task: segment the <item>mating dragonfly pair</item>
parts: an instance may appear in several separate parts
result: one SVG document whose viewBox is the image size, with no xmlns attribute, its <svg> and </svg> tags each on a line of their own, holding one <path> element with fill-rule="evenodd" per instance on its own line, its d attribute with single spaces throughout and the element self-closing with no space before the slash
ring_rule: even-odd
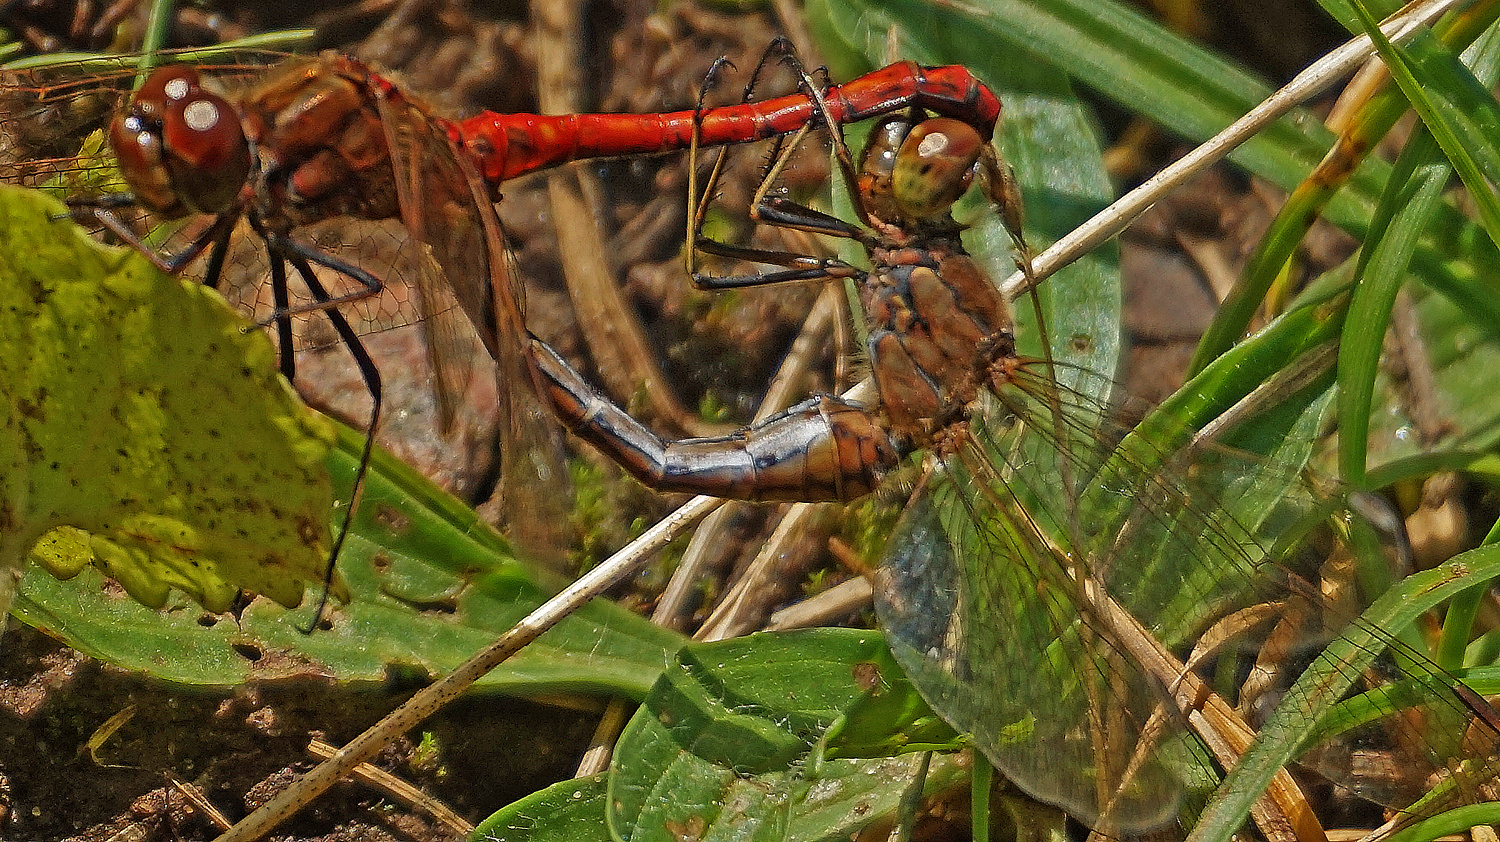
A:
<svg viewBox="0 0 1500 842">
<path fill-rule="evenodd" d="M 654 115 L 485 115 L 460 122 L 442 120 L 355 60 L 329 56 L 295 63 L 232 101 L 186 67 L 159 70 L 113 124 L 113 143 L 139 203 L 162 215 L 209 214 L 214 222 L 162 267 L 177 271 L 206 251 L 213 281 L 235 224 L 245 219 L 266 245 L 276 301 L 266 320 L 279 335 L 283 373 L 294 378 L 292 315 L 321 311 L 354 356 L 374 399 L 371 429 L 380 422 L 380 375 L 339 307 L 381 289 L 382 278 L 322 253 L 297 237 L 298 228 L 328 217 L 400 218 L 430 256 L 418 273 L 441 391 L 459 388 L 444 337 L 461 328 L 435 303 L 451 296 L 508 377 L 532 382 L 570 428 L 657 488 L 776 500 L 850 499 L 901 473 L 907 452 L 925 448 L 928 455 L 880 573 L 876 607 L 896 654 L 930 703 L 1023 788 L 1115 836 L 1191 821 L 1193 803 L 1252 739 L 1226 697 L 1248 710 L 1272 696 L 1237 682 L 1286 655 L 1265 642 L 1280 635 L 1300 642 L 1330 636 L 1285 631 L 1308 620 L 1373 641 L 1313 685 L 1275 682 L 1283 710 L 1300 712 L 1309 730 L 1344 695 L 1361 688 L 1366 719 L 1325 740 L 1352 753 L 1321 751 L 1318 768 L 1340 783 L 1416 815 L 1479 799 L 1493 776 L 1495 740 L 1463 740 L 1464 728 L 1500 739 L 1482 701 L 1415 651 L 1320 597 L 1286 528 L 1323 503 L 1283 469 L 1177 435 L 1125 438 L 1077 379 L 1091 376 L 1017 354 L 1008 303 L 965 249 L 951 208 L 976 177 L 1017 230 L 1018 208 L 990 139 L 1001 107 L 992 93 L 963 69 L 898 64 L 834 88 L 805 79 L 802 92 L 763 102 Z M 865 247 L 869 269 L 831 259 L 729 246 L 694 236 L 691 250 L 785 267 L 771 274 L 694 278 L 708 288 L 835 278 L 857 282 L 869 327 L 867 349 L 879 399 L 869 404 L 823 395 L 730 438 L 664 443 L 594 390 L 545 345 L 526 338 L 524 302 L 494 214 L 495 184 L 569 160 L 749 141 L 820 128 L 828 130 L 857 209 L 857 224 L 760 193 L 753 212 L 764 222 L 850 239 Z M 1400 754 L 1411 774 L 1394 783 L 1357 780 L 1352 749 Z M 1208 633 L 1273 606 L 1275 632 L 1224 638 L 1212 652 L 1195 650 Z M 843 145 L 842 125 L 882 115 L 858 166 Z M 135 237 L 108 202 L 77 205 L 127 240 Z M 287 292 L 289 264 L 315 301 L 294 307 Z M 315 266 L 354 280 L 352 292 L 329 293 Z M 1280 500 L 1270 508 L 1235 507 L 1234 501 L 1264 498 L 1269 487 Z M 700 222 L 715 182 L 712 175 L 691 213 Z M 1208 665 L 1232 679 L 1212 685 L 1199 677 Z"/>
</svg>

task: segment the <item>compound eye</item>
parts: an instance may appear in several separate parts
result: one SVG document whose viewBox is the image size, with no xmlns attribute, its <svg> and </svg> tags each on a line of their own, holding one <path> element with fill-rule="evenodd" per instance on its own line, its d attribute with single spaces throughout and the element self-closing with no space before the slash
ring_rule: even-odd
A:
<svg viewBox="0 0 1500 842">
<path fill-rule="evenodd" d="M 201 77 L 195 69 L 180 65 L 157 67 L 131 98 L 128 111 L 156 124 L 161 123 L 169 101 L 186 99 L 201 90 Z"/>
<path fill-rule="evenodd" d="M 174 189 L 166 165 L 161 133 L 161 117 L 165 101 L 160 76 L 164 70 L 157 70 L 110 123 L 108 138 L 122 174 L 139 202 L 148 209 L 168 217 L 182 216 L 187 211 Z"/>
<path fill-rule="evenodd" d="M 905 217 L 912 219 L 925 219 L 948 213 L 953 205 L 972 184 L 983 143 L 977 132 L 965 123 L 948 118 L 933 118 L 916 125 L 905 137 L 898 152 L 892 175 L 892 192 L 896 203 Z"/>
<path fill-rule="evenodd" d="M 194 88 L 187 96 L 167 99 L 163 116 L 162 135 L 167 164 L 177 190 L 185 204 L 201 212 L 214 213 L 226 209 L 240 193 L 248 177 L 250 166 L 248 145 L 236 111 L 223 97 L 202 88 Z"/>
<path fill-rule="evenodd" d="M 876 217 L 887 222 L 896 222 L 902 214 L 894 195 L 893 177 L 898 165 L 898 157 L 904 140 L 913 128 L 906 116 L 890 116 L 881 121 L 871 133 L 871 138 L 861 157 L 858 178 L 858 190 L 868 210 Z"/>
<path fill-rule="evenodd" d="M 222 97 L 202 87 L 199 74 L 190 67 L 173 66 L 156 69 L 131 99 L 125 111 L 111 123 L 110 142 L 119 160 L 121 171 L 140 202 L 149 209 L 170 216 L 179 216 L 191 210 L 210 213 L 224 210 L 236 198 L 248 177 L 250 164 L 248 145 L 234 108 Z"/>
</svg>

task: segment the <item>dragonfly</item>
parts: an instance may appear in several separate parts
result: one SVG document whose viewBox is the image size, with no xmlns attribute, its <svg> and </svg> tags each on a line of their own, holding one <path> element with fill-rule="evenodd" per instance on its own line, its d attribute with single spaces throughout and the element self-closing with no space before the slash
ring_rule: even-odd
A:
<svg viewBox="0 0 1500 842">
<path fill-rule="evenodd" d="M 751 104 L 652 114 L 480 114 L 458 122 L 443 118 L 367 65 L 349 56 L 328 53 L 288 61 L 263 76 L 238 70 L 222 81 L 191 64 L 163 64 L 114 113 L 106 134 L 130 193 L 74 199 L 75 215 L 101 225 L 152 258 L 162 270 L 176 274 L 206 254 L 205 284 L 220 285 L 237 226 L 249 225 L 269 261 L 271 302 L 255 313 L 276 335 L 282 374 L 296 378 L 297 317 L 320 312 L 353 358 L 373 402 L 367 427 L 372 433 L 381 424 L 381 376 L 344 309 L 377 298 L 387 285 L 380 274 L 323 249 L 302 233 L 329 219 L 397 220 L 417 246 L 410 255 L 442 421 L 452 423 L 454 396 L 464 390 L 471 364 L 462 351 L 464 334 L 476 334 L 501 371 L 526 378 L 518 337 L 524 336 L 524 301 L 494 209 L 503 181 L 579 159 L 682 150 L 692 143 L 721 144 L 762 139 L 820 119 L 859 120 L 918 103 L 991 132 L 1000 109 L 994 94 L 961 66 L 926 68 L 910 62 L 895 64 L 840 85 Z M 197 217 L 207 221 L 184 247 L 168 256 L 147 244 L 120 212 L 137 207 L 160 219 Z M 8 91 L 30 93 L 32 114 L 97 95 L 97 80 L 78 81 L 53 70 L 47 78 L 9 79 Z M 355 508 L 351 501 L 330 553 L 330 571 L 347 534 Z M 357 501 L 374 442 L 368 436 L 351 498 Z M 287 266 L 304 284 L 306 296 L 294 301 Z M 21 134 L 19 121 L 0 134 Z M 813 92 L 824 105 L 813 109 Z"/>
<path fill-rule="evenodd" d="M 1015 184 L 988 138 L 968 124 L 915 109 L 878 120 L 856 166 L 834 121 L 824 121 L 855 206 L 858 224 L 792 202 L 769 189 L 784 155 L 770 169 L 750 215 L 760 221 L 854 241 L 864 249 L 870 268 L 831 258 L 718 243 L 692 231 L 691 250 L 780 269 L 719 277 L 688 267 L 697 286 L 714 289 L 831 279 L 856 283 L 867 326 L 865 348 L 878 398 L 872 402 L 821 394 L 728 437 L 665 441 L 596 390 L 543 341 L 532 338 L 528 353 L 541 394 L 564 425 L 651 488 L 750 500 L 851 500 L 911 474 L 912 454 L 922 452 L 921 468 L 875 579 L 876 611 L 897 659 L 928 703 L 1022 790 L 1069 813 L 1105 836 L 1183 835 L 1255 736 L 1245 719 L 1265 706 L 1313 710 L 1313 695 L 1291 681 L 1322 644 L 1350 630 L 1375 639 L 1385 652 L 1335 666 L 1334 684 L 1395 710 L 1304 754 L 1300 762 L 1365 798 L 1393 807 L 1402 823 L 1474 800 L 1495 777 L 1499 719 L 1484 701 L 1415 650 L 1331 603 L 1314 583 L 1318 561 L 1296 537 L 1337 509 L 1337 495 L 1315 492 L 1297 472 L 1183 431 L 1131 436 L 1097 399 L 1108 379 L 1018 351 L 1011 306 L 966 249 L 952 206 L 976 184 L 1001 215 L 1027 267 Z M 1267 796 L 1284 815 L 1296 815 L 1295 782 L 1282 770 Z M 1399 756 L 1402 773 L 1380 780 L 1360 774 L 1358 758 Z M 701 223 L 717 168 L 689 214 Z"/>
</svg>

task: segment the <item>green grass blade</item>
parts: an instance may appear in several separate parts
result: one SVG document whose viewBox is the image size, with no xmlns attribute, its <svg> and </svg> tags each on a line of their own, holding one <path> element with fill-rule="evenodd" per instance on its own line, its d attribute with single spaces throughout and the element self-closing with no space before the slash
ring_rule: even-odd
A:
<svg viewBox="0 0 1500 842">
<path fill-rule="evenodd" d="M 1226 842 L 1236 833 L 1253 803 L 1277 771 L 1291 762 L 1311 731 L 1316 733 L 1319 721 L 1333 710 L 1359 669 L 1371 662 L 1384 647 L 1371 629 L 1407 629 L 1421 614 L 1442 604 L 1464 590 L 1500 575 L 1500 547 L 1483 547 L 1460 555 L 1439 567 L 1410 576 L 1377 599 L 1361 617 L 1361 623 L 1328 646 L 1284 697 L 1296 704 L 1282 704 L 1259 732 L 1257 740 L 1227 777 L 1215 799 L 1205 811 L 1189 842 Z"/>
<path fill-rule="evenodd" d="M 1375 215 L 1356 270 L 1357 278 L 1341 338 L 1339 358 L 1340 478 L 1355 488 L 1364 488 L 1369 425 L 1376 375 L 1393 306 L 1417 242 L 1441 197 L 1451 172 L 1430 134 L 1418 131 L 1396 164 L 1390 186 Z"/>
<path fill-rule="evenodd" d="M 1500 178 L 1500 148 L 1494 139 L 1500 136 L 1500 103 L 1451 52 L 1429 35 L 1420 35 L 1404 48 L 1392 44 L 1380 31 L 1375 20 L 1357 0 L 1353 6 L 1360 11 L 1363 24 L 1399 87 L 1463 180 L 1492 241 L 1500 246 L 1500 201 L 1490 183 Z"/>
</svg>

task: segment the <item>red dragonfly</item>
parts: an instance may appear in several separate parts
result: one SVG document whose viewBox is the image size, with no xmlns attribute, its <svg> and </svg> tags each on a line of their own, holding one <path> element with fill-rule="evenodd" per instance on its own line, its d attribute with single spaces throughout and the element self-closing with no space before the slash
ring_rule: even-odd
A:
<svg viewBox="0 0 1500 842">
<path fill-rule="evenodd" d="M 867 251 L 869 270 L 835 259 L 727 245 L 696 237 L 695 249 L 732 259 L 784 267 L 768 274 L 693 277 L 704 288 L 846 278 L 858 285 L 868 328 L 867 351 L 879 399 L 874 405 L 823 394 L 729 437 L 665 442 L 587 383 L 545 344 L 533 338 L 529 352 L 545 397 L 566 426 L 652 488 L 753 500 L 847 500 L 866 494 L 901 469 L 906 454 L 925 447 L 930 455 L 876 577 L 876 610 L 897 658 L 929 704 L 1022 789 L 1065 810 L 1106 835 L 1185 836 L 1209 796 L 1233 797 L 1240 789 L 1240 754 L 1257 745 L 1245 713 L 1275 707 L 1274 721 L 1319 737 L 1319 746 L 1302 746 L 1302 763 L 1368 799 L 1394 807 L 1401 824 L 1479 799 L 1496 777 L 1500 720 L 1483 700 L 1419 652 L 1324 597 L 1303 560 L 1291 524 L 1335 507 L 1287 470 L 1178 433 L 1129 439 L 1084 387 L 1058 388 L 1090 375 L 1018 353 L 1009 304 L 965 248 L 950 209 L 978 178 L 1024 254 L 1013 188 L 987 137 L 960 121 L 913 113 L 877 122 L 857 169 L 834 131 L 860 225 L 760 192 L 751 215 L 764 222 L 855 240 Z M 1308 665 L 1291 657 L 1292 649 L 1321 650 L 1303 629 L 1322 623 L 1321 643 L 1340 635 L 1373 640 L 1356 654 Z M 1255 817 L 1294 816 L 1303 833 L 1318 820 L 1294 801 L 1295 784 L 1284 770 Z M 1380 756 L 1400 759 L 1389 778 L 1367 775 Z M 1342 732 L 1329 727 L 1329 711 L 1346 698 Z M 1229 646 L 1210 646 L 1230 626 L 1241 631 Z"/>
<path fill-rule="evenodd" d="M 381 410 L 381 375 L 340 307 L 381 293 L 382 276 L 326 252 L 298 233 L 330 218 L 399 219 L 421 248 L 415 260 L 418 291 L 427 311 L 428 346 L 445 424 L 452 419 L 451 400 L 466 384 L 469 361 L 449 349 L 462 347 L 453 311 L 434 304 L 454 298 L 503 374 L 526 371 L 519 357 L 524 318 L 521 288 L 509 267 L 494 205 L 504 180 L 573 160 L 685 149 L 692 143 L 721 144 L 761 139 L 821 120 L 856 121 L 916 104 L 959 118 L 987 137 L 1001 109 L 994 94 L 961 66 L 924 68 L 910 62 L 895 64 L 845 84 L 737 106 L 656 114 L 545 115 L 484 113 L 459 122 L 443 119 L 356 59 L 331 53 L 289 61 L 262 79 L 240 83 L 237 93 L 218 89 L 206 73 L 182 64 L 158 68 L 110 122 L 108 136 L 131 194 L 76 202 L 77 215 L 91 217 L 156 260 L 164 270 L 177 273 L 207 251 L 206 283 L 219 285 L 234 228 L 243 221 L 257 234 L 270 261 L 272 307 L 257 317 L 276 328 L 283 374 L 295 378 L 293 315 L 321 311 L 354 358 L 373 400 L 369 429 L 377 429 Z M 202 215 L 210 221 L 183 249 L 167 257 L 143 243 L 115 210 L 123 206 L 141 207 L 161 218 Z M 11 80 L 11 89 L 32 91 L 39 106 L 73 96 L 79 84 Z M 312 301 L 294 305 L 287 283 L 287 265 L 300 277 Z M 335 560 L 353 515 L 351 504 L 330 553 Z M 315 269 L 327 271 L 347 282 L 332 292 Z M 356 500 L 371 447 L 368 441 L 355 486 Z M 815 110 L 813 93 L 825 104 Z"/>
</svg>

